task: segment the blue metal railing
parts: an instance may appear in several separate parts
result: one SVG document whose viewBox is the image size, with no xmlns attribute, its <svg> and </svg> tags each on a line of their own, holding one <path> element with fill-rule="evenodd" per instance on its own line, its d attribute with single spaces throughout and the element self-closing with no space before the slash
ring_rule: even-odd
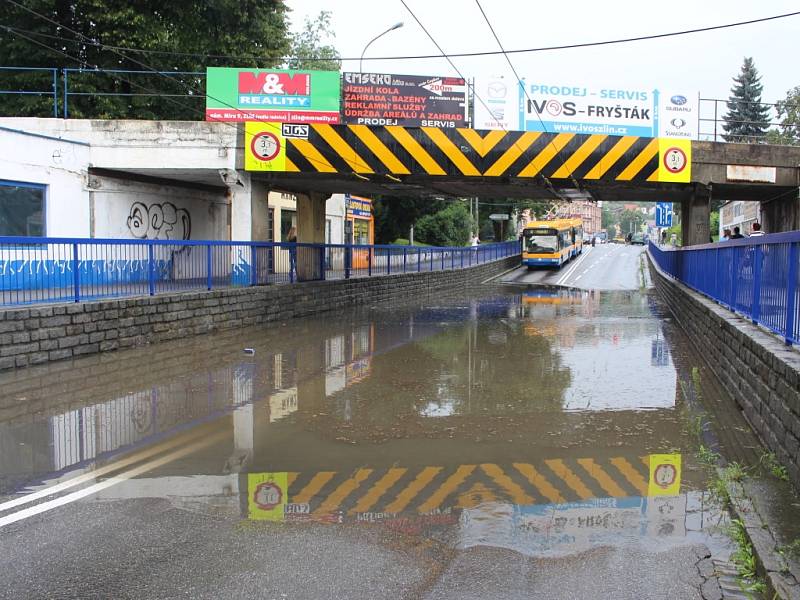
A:
<svg viewBox="0 0 800 600">
<path fill-rule="evenodd" d="M 47 302 L 76 302 L 124 296 L 151 296 L 165 293 L 334 279 L 343 279 L 463 268 L 520 254 L 519 241 L 468 247 L 438 247 L 211 241 L 200 241 L 0 237 L 0 307 Z"/>
<path fill-rule="evenodd" d="M 22 89 L 4 89 L 5 83 L 0 83 L 3 89 L 0 89 L 0 94 L 5 95 L 32 96 L 48 96 L 52 97 L 52 107 L 53 117 L 58 117 L 58 68 L 13 67 L 8 67 L 2 66 L 0 69 L 0 76 L 4 73 L 14 74 L 33 73 L 49 73 L 50 77 L 49 85 L 49 89 L 32 89 L 28 88 Z"/>
<path fill-rule="evenodd" d="M 790 232 L 670 250 L 650 242 L 649 253 L 663 271 L 690 287 L 783 337 L 787 344 L 797 344 L 800 338 L 798 271 L 800 232 Z"/>
</svg>

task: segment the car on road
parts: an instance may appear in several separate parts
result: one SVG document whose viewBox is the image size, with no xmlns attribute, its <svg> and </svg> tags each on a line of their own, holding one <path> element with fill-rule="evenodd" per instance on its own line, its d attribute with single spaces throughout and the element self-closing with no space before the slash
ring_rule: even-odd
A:
<svg viewBox="0 0 800 600">
<path fill-rule="evenodd" d="M 631 240 L 631 244 L 645 245 L 647 243 L 643 234 L 636 234 L 632 236 Z"/>
<path fill-rule="evenodd" d="M 624 238 L 620 237 L 616 237 L 611 240 L 611 243 L 620 244 L 624 244 L 626 243 Z"/>
</svg>

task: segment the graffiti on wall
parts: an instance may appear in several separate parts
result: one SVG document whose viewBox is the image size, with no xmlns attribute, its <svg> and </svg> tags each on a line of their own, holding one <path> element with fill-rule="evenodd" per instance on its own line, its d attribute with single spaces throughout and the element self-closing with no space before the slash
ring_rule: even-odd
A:
<svg viewBox="0 0 800 600">
<path fill-rule="evenodd" d="M 127 222 L 127 226 L 134 237 L 139 239 L 186 240 L 190 239 L 191 229 L 191 217 L 187 209 L 178 209 L 174 204 L 167 202 L 148 206 L 141 202 L 134 202 L 131 207 Z"/>
</svg>

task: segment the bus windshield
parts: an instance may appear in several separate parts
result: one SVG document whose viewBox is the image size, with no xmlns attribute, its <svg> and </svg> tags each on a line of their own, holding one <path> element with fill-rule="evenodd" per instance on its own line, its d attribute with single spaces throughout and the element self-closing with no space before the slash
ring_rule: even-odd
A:
<svg viewBox="0 0 800 600">
<path fill-rule="evenodd" d="M 555 252 L 558 248 L 558 237 L 555 231 L 540 232 L 534 231 L 529 231 L 525 233 L 525 251 L 530 253 Z"/>
</svg>

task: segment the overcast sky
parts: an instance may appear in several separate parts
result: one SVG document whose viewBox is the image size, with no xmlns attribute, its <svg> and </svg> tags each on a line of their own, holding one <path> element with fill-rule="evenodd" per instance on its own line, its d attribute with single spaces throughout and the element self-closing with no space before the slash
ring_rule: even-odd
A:
<svg viewBox="0 0 800 600">
<path fill-rule="evenodd" d="M 711 32 L 611 46 L 510 55 L 521 77 L 552 85 L 571 85 L 616 88 L 671 90 L 714 98 L 728 98 L 733 76 L 738 73 L 744 56 L 752 56 L 761 74 L 764 87 L 763 101 L 773 102 L 784 97 L 788 89 L 800 84 L 797 58 L 800 53 L 800 16 Z M 776 15 L 800 10 L 800 2 L 724 0 L 687 1 L 569 0 L 543 2 L 532 0 L 480 0 L 484 9 L 506 50 L 597 41 L 698 28 Z M 371 45 L 366 56 L 393 56 L 438 53 L 434 45 L 399 0 L 287 0 L 294 30 L 299 28 L 306 16 L 314 16 L 322 10 L 331 10 L 335 44 L 343 57 L 359 57 L 367 41 L 400 20 L 405 26 L 386 35 Z M 499 49 L 474 0 L 405 0 L 411 9 L 447 53 Z M 428 60 L 364 61 L 364 71 L 404 74 L 457 75 L 442 57 Z M 501 56 L 453 59 L 465 77 L 510 73 L 505 59 Z M 358 70 L 358 61 L 345 61 L 343 70 Z"/>
</svg>

